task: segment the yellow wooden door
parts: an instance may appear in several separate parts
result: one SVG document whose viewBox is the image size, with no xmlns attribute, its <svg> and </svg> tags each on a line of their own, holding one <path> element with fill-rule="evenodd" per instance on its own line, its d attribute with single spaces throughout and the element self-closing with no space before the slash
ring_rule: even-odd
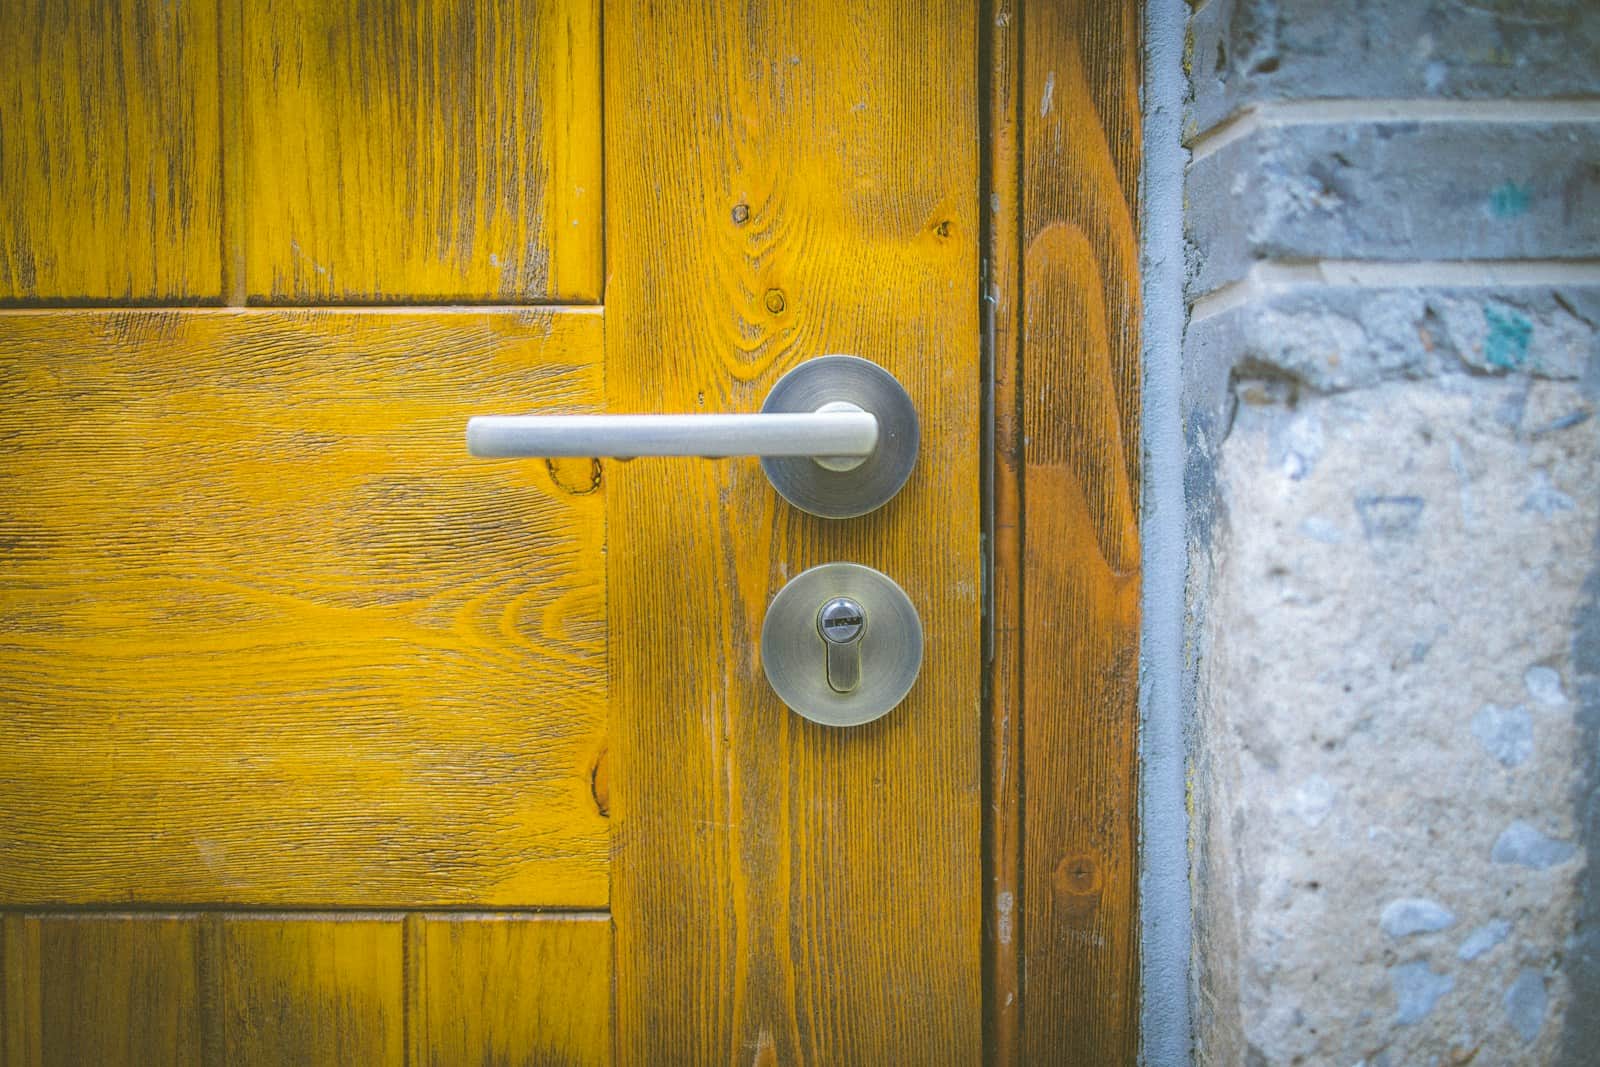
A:
<svg viewBox="0 0 1600 1067">
<path fill-rule="evenodd" d="M 685 4 L 594 1 L 22 0 L 0 24 L 0 1065 L 331 1063 L 975 1062 L 982 1042 L 978 10 L 965 2 Z M 886 508 L 858 520 L 815 519 L 780 500 L 753 460 L 473 461 L 462 446 L 468 416 L 525 412 L 751 412 L 786 369 L 825 352 L 864 355 L 894 373 L 918 405 L 923 443 L 911 482 Z M 832 559 L 880 568 L 911 594 L 928 637 L 921 679 L 901 708 L 857 730 L 817 726 L 788 712 L 765 684 L 757 651 L 765 606 L 793 574 Z"/>
</svg>

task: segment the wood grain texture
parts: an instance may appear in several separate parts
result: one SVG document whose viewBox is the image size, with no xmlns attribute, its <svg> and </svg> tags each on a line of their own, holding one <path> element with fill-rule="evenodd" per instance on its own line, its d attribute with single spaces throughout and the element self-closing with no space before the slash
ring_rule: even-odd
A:
<svg viewBox="0 0 1600 1067">
<path fill-rule="evenodd" d="M 1009 0 L 990 0 L 981 68 L 986 74 L 988 193 L 984 294 L 990 319 L 990 403 L 988 557 L 990 632 L 987 667 L 987 804 L 985 816 L 986 921 L 985 925 L 986 1047 L 991 1065 L 1014 1065 L 1019 1058 L 1023 1001 L 1018 902 L 1021 892 L 1022 824 L 1022 710 L 1023 572 L 1021 547 L 1023 447 L 1020 304 L 1021 288 L 1021 50 L 1018 6 Z"/>
<path fill-rule="evenodd" d="M 803 358 L 852 352 L 883 364 L 909 389 L 922 419 L 922 451 L 908 487 L 879 513 L 842 523 L 810 518 L 779 500 L 754 462 L 636 461 L 608 474 L 613 724 L 613 901 L 616 929 L 619 1062 L 973 1063 L 981 1056 L 980 672 L 977 10 L 968 4 L 864 4 L 614 5 L 605 11 L 608 198 L 607 393 L 611 410 L 755 411 L 776 377 Z M 902 584 L 920 611 L 928 641 L 920 680 L 904 705 L 874 724 L 846 731 L 813 725 L 786 710 L 766 685 L 759 662 L 760 625 L 770 598 L 801 569 L 833 559 L 874 565 Z"/>
<path fill-rule="evenodd" d="M 1137 683 L 1140 578 L 1139 517 L 1139 281 L 1136 225 L 1140 142 L 1138 5 L 1071 3 L 1025 5 L 1023 22 L 1022 139 L 1022 705 L 1023 879 L 1019 907 L 1023 988 L 1021 1063 L 1134 1063 L 1138 1049 L 1137 856 Z"/>
<path fill-rule="evenodd" d="M 342 1067 L 352 1064 L 399 1067 L 406 1063 L 405 959 L 404 924 L 400 917 L 318 915 L 313 917 L 231 916 L 221 918 L 218 1010 L 221 1014 L 222 1061 L 227 1064 Z"/>
<path fill-rule="evenodd" d="M 612 1025 L 611 1005 L 612 947 L 610 920 L 602 916 L 470 916 L 434 915 L 423 918 L 414 960 L 420 978 L 425 1015 L 415 1024 L 422 1038 L 417 1064 L 444 1067 L 467 1063 L 605 1065 L 611 1063 Z"/>
<path fill-rule="evenodd" d="M 262 302 L 597 301 L 600 293 L 602 201 L 598 0 L 477 0 L 375 5 L 321 0 L 264 0 L 244 8 L 244 239 L 248 295 Z"/>
<path fill-rule="evenodd" d="M 6 5 L 0 52 L 0 303 L 127 302 L 193 302 L 216 299 L 221 292 L 217 10 L 215 4 L 128 0 L 24 0 Z"/>
<path fill-rule="evenodd" d="M 606 743 L 603 502 L 589 468 L 471 460 L 462 443 L 470 413 L 593 409 L 599 397 L 601 318 L 593 312 L 16 312 L 0 318 L 0 538 L 7 558 L 0 579 L 0 814 L 0 904 L 147 902 L 319 906 L 606 905 L 608 830 L 593 784 Z"/>
<path fill-rule="evenodd" d="M 184 1067 L 202 1063 L 199 933 L 195 922 L 174 916 L 89 915 L 53 916 L 9 914 L 0 919 L 0 1035 L 0 1067 L 77 1067 L 86 1063 L 104 1067 L 143 1067 L 152 1063 Z"/>
<path fill-rule="evenodd" d="M 611 1062 L 611 940 L 609 920 L 599 915 L 428 913 L 13 913 L 0 917 L 0 1067 L 195 1065 L 308 1065 L 607 1064 Z"/>
</svg>

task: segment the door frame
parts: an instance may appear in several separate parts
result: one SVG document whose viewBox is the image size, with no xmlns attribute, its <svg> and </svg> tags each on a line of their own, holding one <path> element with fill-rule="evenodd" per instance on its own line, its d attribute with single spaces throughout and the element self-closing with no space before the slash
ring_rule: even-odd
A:
<svg viewBox="0 0 1600 1067">
<path fill-rule="evenodd" d="M 985 499 L 986 575 L 985 1044 L 991 1063 L 1135 1063 L 1139 1050 L 1140 987 L 1138 897 L 1141 382 L 1140 222 L 1142 5 L 992 0 L 985 6 L 981 47 L 986 130 L 983 203 L 990 208 L 984 239 L 988 413 Z"/>
</svg>

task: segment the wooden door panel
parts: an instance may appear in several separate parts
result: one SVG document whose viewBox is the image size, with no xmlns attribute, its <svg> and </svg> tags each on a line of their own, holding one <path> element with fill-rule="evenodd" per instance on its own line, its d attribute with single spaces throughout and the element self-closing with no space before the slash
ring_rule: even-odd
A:
<svg viewBox="0 0 1600 1067">
<path fill-rule="evenodd" d="M 966 3 L 610 3 L 600 1 L 28 0 L 0 28 L 0 842 L 0 1064 L 611 1062 L 697 1062 L 976 1062 L 987 1021 L 995 1060 L 1128 1059 L 1137 1039 L 1133 891 L 1137 595 L 1137 21 L 1130 8 Z M 473 461 L 462 446 L 469 415 L 526 411 L 751 412 L 786 369 L 831 351 L 871 358 L 906 384 L 923 420 L 919 465 L 903 492 L 878 513 L 840 523 L 785 505 L 751 460 Z M 766 604 L 801 569 L 834 559 L 874 565 L 902 584 L 920 610 L 927 642 L 921 680 L 900 709 L 858 730 L 820 728 L 785 710 L 763 680 L 758 649 Z M 997 397 L 995 690 L 985 720 L 980 480 L 984 406 L 980 277 L 993 304 Z M 979 116 L 982 63 L 1009 55 L 990 73 L 988 129 Z M 985 863 L 994 929 L 982 944 Z"/>
<path fill-rule="evenodd" d="M 0 904 L 127 902 L 393 906 L 451 904 L 604 906 L 607 900 L 607 822 L 594 786 L 606 746 L 603 504 L 589 467 L 472 461 L 462 443 L 465 418 L 484 411 L 592 410 L 599 401 L 601 318 L 585 312 L 110 312 L 11 313 L 0 318 L 0 537 L 7 553 L 0 583 L 0 849 Z"/>
<path fill-rule="evenodd" d="M 531 0 L 370 5 L 319 0 L 270 0 L 243 4 L 243 235 L 250 300 L 270 302 L 591 302 L 599 300 L 602 197 L 598 0 Z"/>
<path fill-rule="evenodd" d="M 915 399 L 923 433 L 916 469 L 902 493 L 872 516 L 837 522 L 807 516 L 779 500 L 755 464 L 640 460 L 611 472 L 608 485 L 615 778 L 613 895 L 617 934 L 618 1060 L 678 1062 L 965 1063 L 979 1059 L 981 1034 L 980 657 L 977 8 L 966 3 L 744 4 L 736 17 L 718 5 L 620 3 L 606 8 L 606 150 L 608 183 L 607 396 L 612 410 L 754 410 L 777 377 L 800 360 L 835 351 L 863 356 L 892 371 Z M 785 709 L 762 677 L 760 627 L 770 598 L 801 569 L 833 559 L 876 566 L 903 586 L 920 611 L 927 642 L 920 680 L 905 703 L 877 723 L 845 730 L 814 725 Z"/>
<path fill-rule="evenodd" d="M 190 302 L 219 297 L 221 290 L 221 196 L 218 93 L 218 13 L 215 4 L 139 0 L 23 1 L 6 4 L 0 42 L 0 302 Z"/>
<path fill-rule="evenodd" d="M 603 1065 L 611 1063 L 611 940 L 609 920 L 604 915 L 517 914 L 227 913 L 10 913 L 0 920 L 0 1067 L 192 1065 L 427 1065 L 548 1063 Z"/>
</svg>

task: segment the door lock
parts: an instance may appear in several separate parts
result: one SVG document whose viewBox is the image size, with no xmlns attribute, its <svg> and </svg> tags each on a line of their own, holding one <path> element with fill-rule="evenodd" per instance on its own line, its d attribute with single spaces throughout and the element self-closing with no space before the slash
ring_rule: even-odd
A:
<svg viewBox="0 0 1600 1067">
<path fill-rule="evenodd" d="M 770 603 L 762 629 L 762 664 L 770 685 L 787 706 L 805 718 L 825 725 L 856 726 L 877 719 L 898 705 L 912 688 L 922 664 L 923 636 L 919 615 L 908 596 L 891 578 L 871 568 L 851 563 L 829 563 L 806 570 L 783 587 Z"/>
<path fill-rule="evenodd" d="M 865 631 L 865 612 L 859 603 L 847 597 L 835 597 L 823 605 L 818 615 L 818 629 L 825 642 L 827 679 L 830 686 L 835 692 L 846 694 L 852 692 L 860 683 L 860 659 L 859 644 Z"/>
</svg>

